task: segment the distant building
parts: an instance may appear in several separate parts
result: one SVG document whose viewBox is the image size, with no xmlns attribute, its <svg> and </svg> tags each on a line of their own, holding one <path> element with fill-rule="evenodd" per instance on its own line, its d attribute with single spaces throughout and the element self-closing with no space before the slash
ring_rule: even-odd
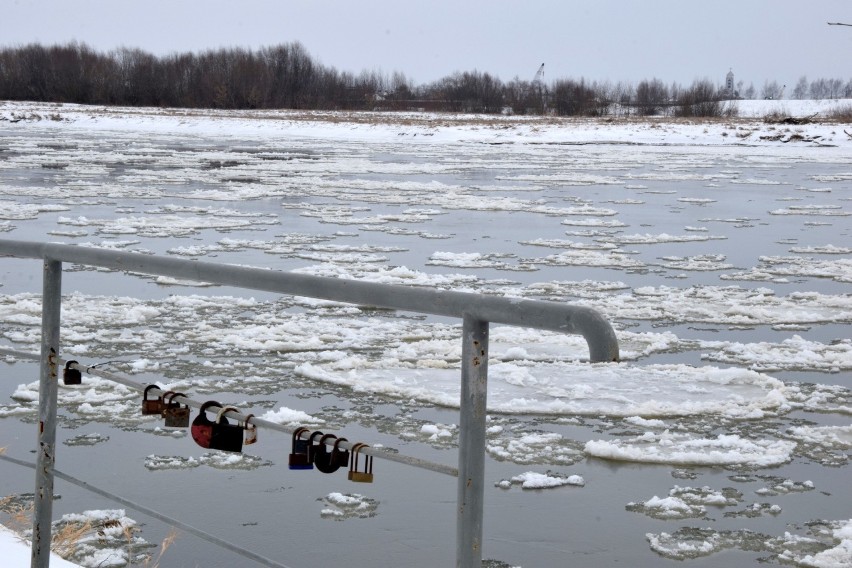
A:
<svg viewBox="0 0 852 568">
<path fill-rule="evenodd" d="M 725 83 L 724 92 L 727 97 L 732 99 L 738 97 L 738 94 L 735 90 L 734 83 L 734 75 L 731 69 L 727 74 Z"/>
</svg>

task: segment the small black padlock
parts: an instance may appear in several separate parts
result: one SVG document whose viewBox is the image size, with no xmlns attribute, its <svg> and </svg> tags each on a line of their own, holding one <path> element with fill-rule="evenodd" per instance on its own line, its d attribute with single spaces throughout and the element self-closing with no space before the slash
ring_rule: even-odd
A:
<svg viewBox="0 0 852 568">
<path fill-rule="evenodd" d="M 142 414 L 147 415 L 162 414 L 163 410 L 165 407 L 162 394 L 156 399 L 148 399 L 148 394 L 150 390 L 155 388 L 163 391 L 157 384 L 153 384 L 146 387 L 143 393 L 142 408 Z"/>
<path fill-rule="evenodd" d="M 212 406 L 223 407 L 220 403 L 213 401 L 207 401 L 201 406 L 199 415 L 193 421 L 190 429 L 193 440 L 200 446 L 204 448 L 211 448 L 211 440 L 213 433 L 213 427 L 214 423 L 207 418 L 206 409 Z"/>
<path fill-rule="evenodd" d="M 333 434 L 327 434 L 322 436 L 318 445 L 313 451 L 313 462 L 316 468 L 321 472 L 329 474 L 335 472 L 340 466 L 332 463 L 332 457 L 333 453 L 328 450 L 326 443 L 327 440 L 338 438 Z"/>
<path fill-rule="evenodd" d="M 308 438 L 308 446 L 307 448 L 308 460 L 311 464 L 315 463 L 315 458 L 319 445 L 315 444 L 315 438 L 324 436 L 323 432 L 319 431 L 313 431 Z"/>
<path fill-rule="evenodd" d="M 335 442 L 330 460 L 332 464 L 335 464 L 337 468 L 343 467 L 348 465 L 350 457 L 350 452 L 339 447 L 339 444 L 344 441 L 349 441 L 344 437 L 340 437 Z"/>
<path fill-rule="evenodd" d="M 308 440 L 301 438 L 302 434 L 309 431 L 309 428 L 301 427 L 295 430 L 292 437 L 292 445 L 288 463 L 289 469 L 298 470 L 302 470 L 313 469 L 313 465 L 308 459 Z"/>
<path fill-rule="evenodd" d="M 82 383 L 82 377 L 81 372 L 77 369 L 71 367 L 72 364 L 77 364 L 77 361 L 71 360 L 72 361 L 67 361 L 63 371 L 63 383 L 66 385 L 78 385 Z"/>
<path fill-rule="evenodd" d="M 162 413 L 165 420 L 165 426 L 175 428 L 184 428 L 189 425 L 190 409 L 188 405 L 181 405 L 180 402 L 175 402 L 174 398 L 179 396 L 187 398 L 184 393 L 170 391 L 163 395 L 165 406 Z"/>
<path fill-rule="evenodd" d="M 216 420 L 213 426 L 210 448 L 212 449 L 230 452 L 242 452 L 244 429 L 241 425 L 235 424 L 230 424 L 224 416 L 225 411 L 230 411 L 239 412 L 238 408 L 231 406 L 225 406 L 219 410 Z"/>
</svg>

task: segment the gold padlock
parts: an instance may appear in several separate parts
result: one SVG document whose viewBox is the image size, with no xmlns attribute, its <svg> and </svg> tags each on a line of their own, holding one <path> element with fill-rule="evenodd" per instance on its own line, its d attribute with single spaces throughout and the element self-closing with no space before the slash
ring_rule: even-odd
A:
<svg viewBox="0 0 852 568">
<path fill-rule="evenodd" d="M 358 471 L 359 454 L 362 448 L 370 447 L 366 444 L 358 443 L 352 447 L 351 451 L 350 470 L 349 468 L 348 478 L 350 481 L 364 483 L 372 483 L 374 478 L 372 471 L 372 465 L 373 459 L 370 455 L 365 455 L 365 471 Z"/>
</svg>

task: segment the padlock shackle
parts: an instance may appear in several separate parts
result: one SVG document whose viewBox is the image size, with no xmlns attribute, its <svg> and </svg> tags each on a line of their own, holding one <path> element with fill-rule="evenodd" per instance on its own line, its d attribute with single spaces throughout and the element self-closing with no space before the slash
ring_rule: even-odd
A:
<svg viewBox="0 0 852 568">
<path fill-rule="evenodd" d="M 179 405 L 181 403 L 176 403 L 172 400 L 176 397 L 179 396 L 186 398 L 189 398 L 185 394 L 180 392 L 174 391 L 167 391 L 163 396 L 164 401 L 169 405 L 174 404 Z"/>
<path fill-rule="evenodd" d="M 218 424 L 220 424 L 223 417 L 224 413 L 228 411 L 233 411 L 239 413 L 241 412 L 237 407 L 233 406 L 224 406 L 218 411 L 215 422 Z"/>
<path fill-rule="evenodd" d="M 309 429 L 305 427 L 299 427 L 293 432 L 292 437 L 292 441 L 294 445 L 296 441 L 296 440 L 300 438 L 302 433 L 309 431 Z"/>
<path fill-rule="evenodd" d="M 351 457 L 349 467 L 350 472 L 354 472 L 358 470 L 358 460 L 359 450 L 367 444 L 359 443 L 354 444 L 350 450 L 350 455 Z"/>
<path fill-rule="evenodd" d="M 152 384 L 147 386 L 144 390 L 143 395 L 143 400 L 148 400 L 148 393 L 151 389 L 156 388 L 162 391 L 162 389 L 159 385 L 155 384 Z"/>
<path fill-rule="evenodd" d="M 324 434 L 320 440 L 319 445 L 321 448 L 325 448 L 327 439 L 333 438 L 337 439 L 337 436 L 333 434 Z"/>
<path fill-rule="evenodd" d="M 209 407 L 213 406 L 217 406 L 221 408 L 223 406 L 221 403 L 214 401 L 206 401 L 201 405 L 200 409 L 200 413 L 203 415 Z"/>
<path fill-rule="evenodd" d="M 343 441 L 349 441 L 344 437 L 338 437 L 335 441 L 329 460 L 331 463 L 337 465 L 338 468 L 348 464 L 349 453 L 339 448 L 339 444 Z M 346 463 L 341 463 L 340 459 L 341 460 L 344 455 L 346 459 Z"/>
<path fill-rule="evenodd" d="M 317 431 L 312 432 L 308 439 L 309 443 L 313 445 L 314 442 L 314 438 L 319 435 L 320 436 L 324 436 L 323 432 L 317 430 Z"/>
</svg>

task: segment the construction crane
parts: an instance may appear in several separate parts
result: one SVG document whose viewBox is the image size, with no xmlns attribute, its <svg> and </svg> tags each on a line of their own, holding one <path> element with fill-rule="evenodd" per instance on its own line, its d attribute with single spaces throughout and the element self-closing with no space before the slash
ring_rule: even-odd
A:
<svg viewBox="0 0 852 568">
<path fill-rule="evenodd" d="M 546 98 L 545 87 L 543 83 L 544 71 L 544 63 L 542 63 L 529 86 L 528 94 L 532 96 L 532 100 L 536 100 L 536 104 L 541 106 L 537 109 L 532 108 L 527 108 L 527 113 L 536 112 L 546 113 Z"/>
<path fill-rule="evenodd" d="M 531 84 L 534 87 L 540 87 L 541 85 L 544 74 L 544 64 L 543 62 L 537 71 Z"/>
</svg>

